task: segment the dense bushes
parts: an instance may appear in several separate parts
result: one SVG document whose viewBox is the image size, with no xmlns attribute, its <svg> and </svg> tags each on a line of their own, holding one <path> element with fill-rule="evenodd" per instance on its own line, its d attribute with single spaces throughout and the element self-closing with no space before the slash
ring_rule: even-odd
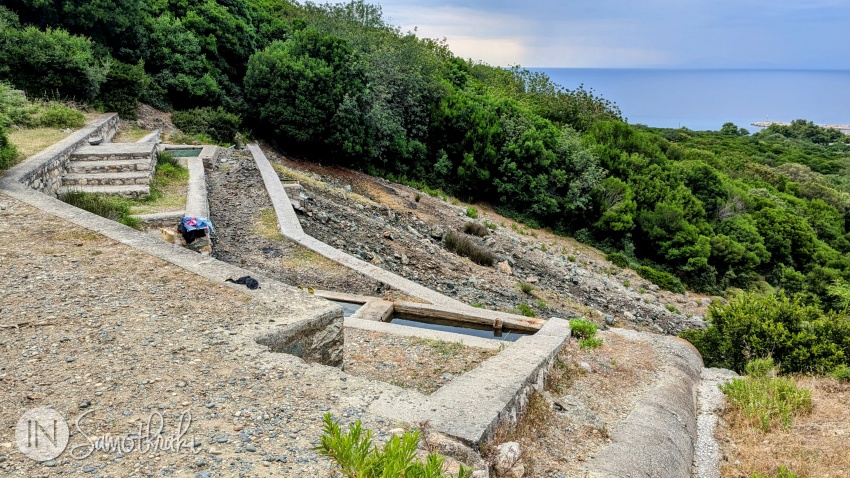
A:
<svg viewBox="0 0 850 478">
<path fill-rule="evenodd" d="M 682 332 L 682 337 L 693 343 L 703 356 L 706 366 L 728 368 L 742 373 L 748 361 L 759 358 L 772 357 L 779 365 L 782 372 L 825 373 L 835 370 L 842 365 L 850 365 L 850 317 L 833 313 L 825 314 L 817 308 L 804 305 L 783 295 L 760 296 L 755 294 L 742 294 L 727 305 L 712 304 L 707 315 L 708 329 Z"/>
<path fill-rule="evenodd" d="M 240 124 L 240 118 L 236 115 L 228 112 L 221 107 L 215 108 L 206 107 L 185 111 L 177 111 L 172 114 L 172 120 L 175 125 L 183 131 L 190 134 L 199 134 L 207 136 L 219 143 L 227 145 L 231 144 L 234 140 Z"/>
<path fill-rule="evenodd" d="M 5 127 L 0 122 L 0 172 L 11 166 L 15 162 L 17 155 L 17 151 L 14 145 L 10 144 L 6 135 Z"/>
<path fill-rule="evenodd" d="M 685 291 L 685 289 L 681 281 L 671 274 L 666 272 L 660 271 L 648 266 L 641 266 L 636 269 L 636 272 L 643 278 L 657 285 L 663 289 L 674 292 L 681 293 Z"/>
</svg>

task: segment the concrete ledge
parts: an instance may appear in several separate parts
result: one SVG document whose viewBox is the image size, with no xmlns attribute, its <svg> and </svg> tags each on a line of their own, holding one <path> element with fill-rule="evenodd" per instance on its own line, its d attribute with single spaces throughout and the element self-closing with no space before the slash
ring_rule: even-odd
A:
<svg viewBox="0 0 850 478">
<path fill-rule="evenodd" d="M 209 208 L 203 160 L 200 158 L 188 158 L 189 181 L 185 211 L 185 216 L 191 216 L 209 218 Z"/>
<path fill-rule="evenodd" d="M 378 298 L 375 298 L 368 301 L 351 316 L 357 319 L 384 322 L 391 318 L 394 310 L 394 306 L 393 302 Z"/>
<path fill-rule="evenodd" d="M 703 358 L 690 344 L 678 338 L 646 334 L 620 329 L 613 329 L 614 333 L 639 341 L 651 341 L 662 356 L 665 364 L 655 385 L 637 405 L 624 421 L 609 432 L 613 443 L 602 450 L 589 465 L 591 476 L 601 477 L 651 476 L 661 478 L 678 478 L 691 476 L 697 432 L 696 415 L 696 389 L 699 384 Z"/>
<path fill-rule="evenodd" d="M 431 427 L 440 432 L 453 437 L 474 448 L 489 440 L 497 427 L 514 423 L 527 406 L 531 392 L 542 390 L 550 367 L 570 335 L 569 321 L 552 317 L 535 335 L 522 337 L 499 354 L 487 360 L 477 368 L 453 380 L 430 396 L 410 392 L 383 395 L 370 406 L 370 412 L 403 422 L 415 424 L 427 421 Z"/>
<path fill-rule="evenodd" d="M 111 156 L 121 156 L 113 159 L 128 159 L 127 156 L 135 156 L 141 158 L 152 158 L 156 150 L 156 145 L 149 143 L 106 143 L 98 145 L 91 145 L 85 144 L 76 149 L 72 154 L 75 159 L 83 157 L 92 156 L 94 160 Z"/>
<path fill-rule="evenodd" d="M 136 142 L 141 143 L 160 143 L 159 137 L 161 133 L 161 129 L 156 129 Z"/>
<path fill-rule="evenodd" d="M 167 212 L 138 215 L 134 216 L 148 226 L 163 227 L 168 226 L 172 227 L 180 221 L 185 216 L 184 211 L 171 211 Z"/>
<path fill-rule="evenodd" d="M 493 350 L 501 350 L 512 345 L 512 343 L 508 342 L 441 331 L 396 325 L 391 323 L 360 319 L 353 316 L 345 318 L 344 323 L 345 327 L 374 332 L 407 337 L 414 337 L 455 343 L 459 343 L 465 346 Z"/>
</svg>

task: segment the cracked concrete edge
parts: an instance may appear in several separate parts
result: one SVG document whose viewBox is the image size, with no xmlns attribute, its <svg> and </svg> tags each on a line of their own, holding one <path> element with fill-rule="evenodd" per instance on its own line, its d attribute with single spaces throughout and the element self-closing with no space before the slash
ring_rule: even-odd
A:
<svg viewBox="0 0 850 478">
<path fill-rule="evenodd" d="M 610 432 L 612 443 L 600 451 L 589 464 L 590 477 L 620 477 L 651 476 L 659 478 L 679 478 L 692 476 L 697 435 L 697 388 L 700 383 L 703 365 L 701 356 L 692 345 L 681 339 L 620 329 L 612 329 L 614 333 L 630 339 L 651 343 L 660 353 L 665 364 L 660 371 L 660 377 L 653 388 L 647 392 L 624 421 L 614 427 Z"/>
<path fill-rule="evenodd" d="M 447 332 L 441 331 L 402 326 L 390 323 L 347 317 L 345 320 L 345 327 L 374 332 L 391 334 L 401 336 L 444 341 L 463 344 L 465 346 L 485 349 L 490 350 L 500 350 L 511 346 L 511 343 L 502 341 Z"/>
<path fill-rule="evenodd" d="M 337 337 L 328 338 L 327 343 L 338 346 L 339 350 L 331 352 L 341 357 L 343 316 L 341 307 L 260 274 L 211 258 L 203 256 L 174 244 L 170 244 L 150 235 L 67 204 L 53 197 L 35 190 L 20 182 L 34 169 L 44 167 L 43 159 L 55 157 L 58 152 L 80 143 L 80 138 L 69 137 L 59 143 L 61 148 L 55 145 L 10 169 L 0 176 L 0 192 L 51 215 L 100 234 L 150 256 L 166 261 L 189 272 L 246 295 L 246 300 L 255 300 L 266 308 L 265 313 L 276 321 L 275 326 L 266 326 L 266 330 L 257 337 L 271 343 L 279 343 L 303 338 L 310 333 L 321 334 L 323 329 L 332 328 Z M 253 291 L 241 285 L 224 282 L 229 277 L 239 277 L 248 275 L 258 278 L 262 287 Z M 106 122 L 115 121 L 116 115 L 101 115 L 102 124 L 94 121 L 75 134 L 84 140 Z"/>
<path fill-rule="evenodd" d="M 370 405 L 369 412 L 403 423 L 416 424 L 427 422 L 434 430 L 456 439 L 473 448 L 490 441 L 494 432 L 501 426 L 515 423 L 527 406 L 529 397 L 533 392 L 542 390 L 548 373 L 561 348 L 570 335 L 569 321 L 553 318 L 535 335 L 523 337 L 500 353 L 484 361 L 479 367 L 457 377 L 429 396 L 410 391 L 386 393 Z"/>
</svg>

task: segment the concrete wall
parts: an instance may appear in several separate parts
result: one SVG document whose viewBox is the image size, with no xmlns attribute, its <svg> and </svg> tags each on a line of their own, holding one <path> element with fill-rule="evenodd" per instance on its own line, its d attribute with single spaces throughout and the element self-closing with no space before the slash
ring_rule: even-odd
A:
<svg viewBox="0 0 850 478">
<path fill-rule="evenodd" d="M 102 115 L 86 124 L 83 128 L 70 134 L 67 138 L 36 154 L 9 170 L 8 174 L 20 182 L 38 191 L 55 197 L 62 184 L 62 177 L 67 168 L 70 155 L 81 146 L 88 144 L 88 138 L 94 136 L 102 137 L 105 143 L 111 140 L 117 130 L 119 118 L 114 112 Z"/>
</svg>

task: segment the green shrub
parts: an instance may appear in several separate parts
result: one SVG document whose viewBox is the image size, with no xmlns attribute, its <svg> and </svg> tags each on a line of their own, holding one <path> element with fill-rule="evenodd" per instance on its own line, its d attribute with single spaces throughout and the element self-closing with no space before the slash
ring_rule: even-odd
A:
<svg viewBox="0 0 850 478">
<path fill-rule="evenodd" d="M 465 212 L 467 216 L 473 219 L 477 219 L 478 217 L 478 209 L 472 206 L 468 206 L 470 207 L 467 207 Z"/>
<path fill-rule="evenodd" d="M 602 345 L 603 341 L 601 338 L 596 337 L 597 329 L 597 324 L 586 319 L 580 318 L 570 320 L 571 335 L 579 340 L 578 342 L 581 349 L 594 349 Z"/>
<path fill-rule="evenodd" d="M 331 418 L 330 413 L 323 416 L 324 432 L 315 450 L 335 462 L 344 476 L 351 478 L 442 478 L 446 475 L 442 472 L 444 457 L 434 453 L 429 454 L 423 463 L 416 461 L 416 453 L 419 442 L 419 431 L 407 432 L 389 439 L 381 450 L 373 444 L 371 430 L 363 430 L 360 420 L 350 425 L 347 433 L 343 433 L 338 423 Z M 470 477 L 471 472 L 468 468 L 461 466 L 456 478 Z"/>
<path fill-rule="evenodd" d="M 59 199 L 66 203 L 100 216 L 137 229 L 140 227 L 140 221 L 136 218 L 130 215 L 130 202 L 125 199 L 113 196 L 91 193 L 80 191 L 69 191 L 60 195 Z"/>
<path fill-rule="evenodd" d="M 206 107 L 185 111 L 175 111 L 172 115 L 172 122 L 185 133 L 196 135 L 205 135 L 210 137 L 216 142 L 222 144 L 228 144 L 232 143 L 241 123 L 239 116 L 228 112 L 222 108 L 212 108 Z"/>
<path fill-rule="evenodd" d="M 464 257 L 467 257 L 475 263 L 486 266 L 492 266 L 495 261 L 495 256 L 493 252 L 486 248 L 476 243 L 472 237 L 465 234 L 450 232 L 444 236 L 444 242 L 448 250 Z"/>
<path fill-rule="evenodd" d="M 531 284 L 523 282 L 519 282 L 518 284 L 519 290 L 525 294 L 530 295 L 531 295 L 533 291 L 533 287 Z"/>
<path fill-rule="evenodd" d="M 58 103 L 50 103 L 39 112 L 34 121 L 36 126 L 50 127 L 55 128 L 81 128 L 85 123 L 85 115 L 80 111 Z"/>
<path fill-rule="evenodd" d="M 837 380 L 843 382 L 850 382 L 850 367 L 846 364 L 840 364 L 829 374 Z"/>
<path fill-rule="evenodd" d="M 685 288 L 681 281 L 670 273 L 660 271 L 648 266 L 642 266 L 635 270 L 641 277 L 653 283 L 666 290 L 677 293 L 685 293 Z"/>
<path fill-rule="evenodd" d="M 9 142 L 4 128 L 2 124 L 0 124 L 0 171 L 7 169 L 15 163 L 17 156 L 17 151 L 14 145 Z"/>
<path fill-rule="evenodd" d="M 567 257 L 568 261 L 571 262 L 575 262 L 576 260 L 577 259 L 573 256 L 571 255 Z"/>
<path fill-rule="evenodd" d="M 747 376 L 723 384 L 720 388 L 728 397 L 732 406 L 736 409 L 749 421 L 762 431 L 767 432 L 778 426 L 786 430 L 790 429 L 792 420 L 795 415 L 809 411 L 812 407 L 810 389 L 799 389 L 793 377 L 779 377 L 772 358 L 753 360 L 746 365 Z"/>
<path fill-rule="evenodd" d="M 532 307 L 527 304 L 524 303 L 520 303 L 517 307 L 517 311 L 522 315 L 528 317 L 536 317 L 536 314 L 532 308 Z"/>
<path fill-rule="evenodd" d="M 620 253 L 611 253 L 606 255 L 606 259 L 613 264 L 619 267 L 624 268 L 629 267 L 629 263 L 628 259 L 624 254 Z"/>
<path fill-rule="evenodd" d="M 783 295 L 762 296 L 754 293 L 742 293 L 725 305 L 714 303 L 710 306 L 706 318 L 709 325 L 706 329 L 685 331 L 680 335 L 694 345 L 702 355 L 707 367 L 729 368 L 741 373 L 749 360 L 755 357 L 771 356 L 780 366 L 783 373 L 828 373 L 841 364 L 847 364 L 850 356 L 850 317 L 833 313 L 825 314 L 817 308 L 804 305 Z"/>
<path fill-rule="evenodd" d="M 590 338 L 594 337 L 597 331 L 597 324 L 586 319 L 580 318 L 570 319 L 570 325 L 572 336 L 578 338 Z"/>
<path fill-rule="evenodd" d="M 112 60 L 105 82 L 100 88 L 100 92 L 94 104 L 105 111 L 118 113 L 122 119 L 133 120 L 137 118 L 137 109 L 142 96 L 151 81 L 149 76 L 145 73 L 143 63 L 132 65 Z"/>
<path fill-rule="evenodd" d="M 494 223 L 488 221 L 487 219 L 483 220 L 483 224 L 489 229 L 491 230 L 495 230 L 497 227 L 498 226 Z"/>
<path fill-rule="evenodd" d="M 489 229 L 484 225 L 480 223 L 474 221 L 470 221 L 465 224 L 464 228 L 464 232 L 468 234 L 483 237 L 489 235 Z"/>
</svg>

